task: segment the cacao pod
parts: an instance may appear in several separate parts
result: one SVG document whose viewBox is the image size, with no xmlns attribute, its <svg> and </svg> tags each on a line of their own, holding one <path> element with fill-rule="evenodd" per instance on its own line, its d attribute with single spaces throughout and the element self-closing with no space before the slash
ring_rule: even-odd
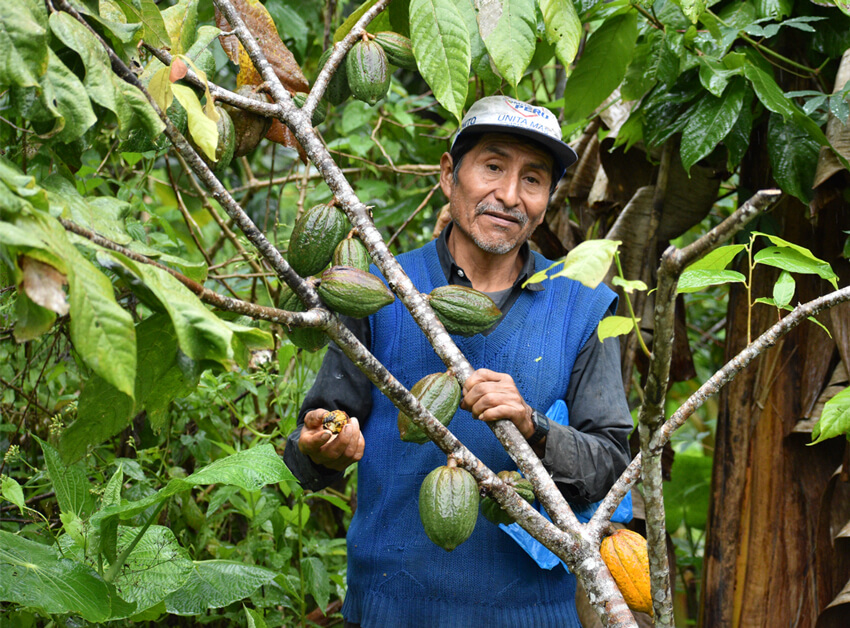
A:
<svg viewBox="0 0 850 628">
<path fill-rule="evenodd" d="M 445 426 L 451 421 L 459 406 L 462 392 L 459 382 L 451 371 L 429 374 L 417 382 L 411 389 L 411 394 Z M 402 441 L 421 444 L 428 442 L 429 438 L 423 430 L 413 422 L 411 418 L 403 412 L 399 412 L 397 422 L 400 435 Z"/>
<path fill-rule="evenodd" d="M 365 245 L 357 237 L 349 237 L 344 239 L 337 245 L 332 258 L 332 266 L 348 266 L 360 269 L 365 272 L 369 271 L 371 259 Z"/>
<path fill-rule="evenodd" d="M 225 170 L 232 160 L 236 144 L 234 125 L 229 113 L 222 107 L 216 104 L 215 108 L 219 115 L 219 119 L 217 123 L 218 137 L 215 152 L 216 161 L 210 160 L 206 153 L 201 149 L 197 145 L 191 137 L 187 138 L 189 142 L 203 160 L 214 173 L 221 174 Z"/>
<path fill-rule="evenodd" d="M 429 302 L 438 317 L 449 333 L 470 336 L 484 331 L 491 327 L 501 316 L 501 312 L 489 296 L 471 288 L 457 285 L 448 285 L 433 289 L 428 296 Z"/>
<path fill-rule="evenodd" d="M 346 69 L 348 84 L 353 97 L 373 106 L 387 94 L 390 83 L 390 77 L 386 55 L 382 47 L 374 41 L 368 40 L 361 40 L 356 43 L 349 52 L 346 58 Z"/>
<path fill-rule="evenodd" d="M 291 327 L 287 329 L 286 334 L 293 345 L 302 349 L 313 352 L 325 346 L 329 340 L 328 336 L 322 331 L 316 328 L 306 327 Z M 283 310 L 294 312 L 304 312 L 306 308 L 298 296 L 286 285 L 282 285 L 278 301 L 278 307 Z"/>
<path fill-rule="evenodd" d="M 347 425 L 350 419 L 349 415 L 344 410 L 333 410 L 326 413 L 323 417 L 323 428 L 334 434 L 339 434 L 344 426 Z"/>
<path fill-rule="evenodd" d="M 246 111 L 240 108 L 226 104 L 222 107 L 229 113 L 233 122 L 236 141 L 233 157 L 242 157 L 252 152 L 266 135 L 271 126 L 273 119 Z M 267 95 L 256 92 L 251 85 L 243 85 L 237 89 L 236 93 L 244 97 L 253 99 L 262 102 L 270 102 Z"/>
<path fill-rule="evenodd" d="M 529 503 L 533 502 L 535 497 L 531 483 L 518 472 L 505 470 L 498 473 L 498 477 L 513 488 L 520 496 Z M 514 519 L 500 506 L 496 500 L 488 496 L 481 500 L 481 509 L 483 516 L 495 524 L 503 524 L 508 525 L 514 522 Z"/>
<path fill-rule="evenodd" d="M 418 69 L 415 58 L 413 53 L 410 39 L 400 34 L 390 31 L 383 31 L 375 34 L 374 39 L 382 48 L 386 55 L 388 62 L 403 69 L 416 71 Z"/>
<path fill-rule="evenodd" d="M 653 614 L 648 557 L 647 542 L 640 534 L 626 529 L 621 529 L 602 540 L 600 551 L 603 559 L 629 607 L 633 610 Z"/>
<path fill-rule="evenodd" d="M 419 496 L 419 512 L 426 534 L 430 540 L 447 551 L 451 551 L 470 537 L 474 529 L 478 513 L 479 496 L 477 484 L 469 472 L 459 467 L 446 465 L 436 468 L 427 475 L 421 486 Z"/>
<path fill-rule="evenodd" d="M 349 231 L 348 220 L 342 211 L 331 205 L 321 204 L 312 207 L 304 212 L 293 227 L 290 239 L 288 253 L 288 262 L 295 271 L 303 277 L 315 274 L 325 268 L 331 260 L 336 247 Z"/>
<path fill-rule="evenodd" d="M 311 123 L 314 127 L 319 125 L 325 120 L 326 116 L 327 103 L 323 100 L 318 103 L 311 116 Z M 297 92 L 293 97 L 293 102 L 299 109 L 303 107 L 307 99 L 307 94 L 303 92 Z"/>
<path fill-rule="evenodd" d="M 336 71 L 329 81 L 325 91 L 324 98 L 332 105 L 336 106 L 342 104 L 352 94 L 348 83 L 346 65 L 346 59 L 344 58 L 339 65 Z M 333 52 L 332 47 L 323 52 L 320 58 L 318 65 L 320 72 Z"/>
<path fill-rule="evenodd" d="M 372 274 L 349 266 L 333 266 L 321 274 L 321 282 L 317 289 L 320 298 L 334 311 L 344 315 L 356 318 L 362 318 L 373 314 L 386 305 L 394 301 L 395 296 L 379 278 Z"/>
</svg>

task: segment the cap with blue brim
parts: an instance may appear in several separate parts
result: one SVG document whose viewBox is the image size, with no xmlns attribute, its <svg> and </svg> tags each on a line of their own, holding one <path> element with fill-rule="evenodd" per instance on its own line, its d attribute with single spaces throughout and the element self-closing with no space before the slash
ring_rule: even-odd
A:
<svg viewBox="0 0 850 628">
<path fill-rule="evenodd" d="M 461 121 L 461 125 L 452 142 L 452 149 L 461 137 L 486 133 L 505 133 L 529 138 L 539 143 L 551 153 L 556 163 L 561 169 L 561 176 L 578 158 L 574 150 L 562 140 L 561 128 L 554 114 L 545 107 L 531 105 L 509 97 L 500 95 L 482 98 L 473 104 Z"/>
</svg>

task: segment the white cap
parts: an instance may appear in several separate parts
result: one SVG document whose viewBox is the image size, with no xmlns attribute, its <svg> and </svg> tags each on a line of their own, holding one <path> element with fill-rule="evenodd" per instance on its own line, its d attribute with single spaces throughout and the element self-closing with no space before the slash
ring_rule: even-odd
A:
<svg viewBox="0 0 850 628">
<path fill-rule="evenodd" d="M 452 149 L 460 136 L 493 132 L 524 136 L 537 141 L 550 151 L 556 163 L 561 169 L 561 176 L 578 158 L 574 150 L 562 140 L 561 128 L 554 114 L 545 107 L 531 105 L 503 95 L 482 98 L 473 104 L 461 121 L 461 125 L 452 142 Z"/>
</svg>

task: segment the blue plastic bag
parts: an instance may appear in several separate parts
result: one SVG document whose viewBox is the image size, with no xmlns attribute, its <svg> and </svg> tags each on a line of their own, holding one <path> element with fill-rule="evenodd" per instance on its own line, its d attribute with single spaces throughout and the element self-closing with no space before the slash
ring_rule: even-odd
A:
<svg viewBox="0 0 850 628">
<path fill-rule="evenodd" d="M 550 550 L 544 546 L 516 523 L 507 525 L 501 523 L 499 527 L 515 540 L 538 564 L 541 568 L 551 569 L 560 563 L 566 569 L 566 565 Z M 624 497 L 613 514 L 611 522 L 628 523 L 632 518 L 632 500 L 630 491 Z M 566 403 L 562 400 L 558 400 L 545 414 L 550 420 L 564 426 L 569 425 L 569 415 Z M 577 509 L 571 505 L 576 516 L 581 522 L 586 523 L 592 516 L 601 502 L 597 502 L 582 509 Z M 548 521 L 552 521 L 549 516 L 535 499 L 534 505 Z"/>
</svg>

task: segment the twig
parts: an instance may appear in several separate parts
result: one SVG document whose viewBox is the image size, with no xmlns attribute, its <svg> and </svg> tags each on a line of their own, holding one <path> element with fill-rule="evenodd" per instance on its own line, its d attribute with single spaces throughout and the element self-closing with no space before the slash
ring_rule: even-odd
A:
<svg viewBox="0 0 850 628">
<path fill-rule="evenodd" d="M 440 184 L 436 183 L 429 191 L 423 200 L 392 236 L 387 242 L 387 247 L 390 247 L 397 238 L 413 219 L 428 203 L 436 191 L 436 190 L 440 188 Z"/>
</svg>

